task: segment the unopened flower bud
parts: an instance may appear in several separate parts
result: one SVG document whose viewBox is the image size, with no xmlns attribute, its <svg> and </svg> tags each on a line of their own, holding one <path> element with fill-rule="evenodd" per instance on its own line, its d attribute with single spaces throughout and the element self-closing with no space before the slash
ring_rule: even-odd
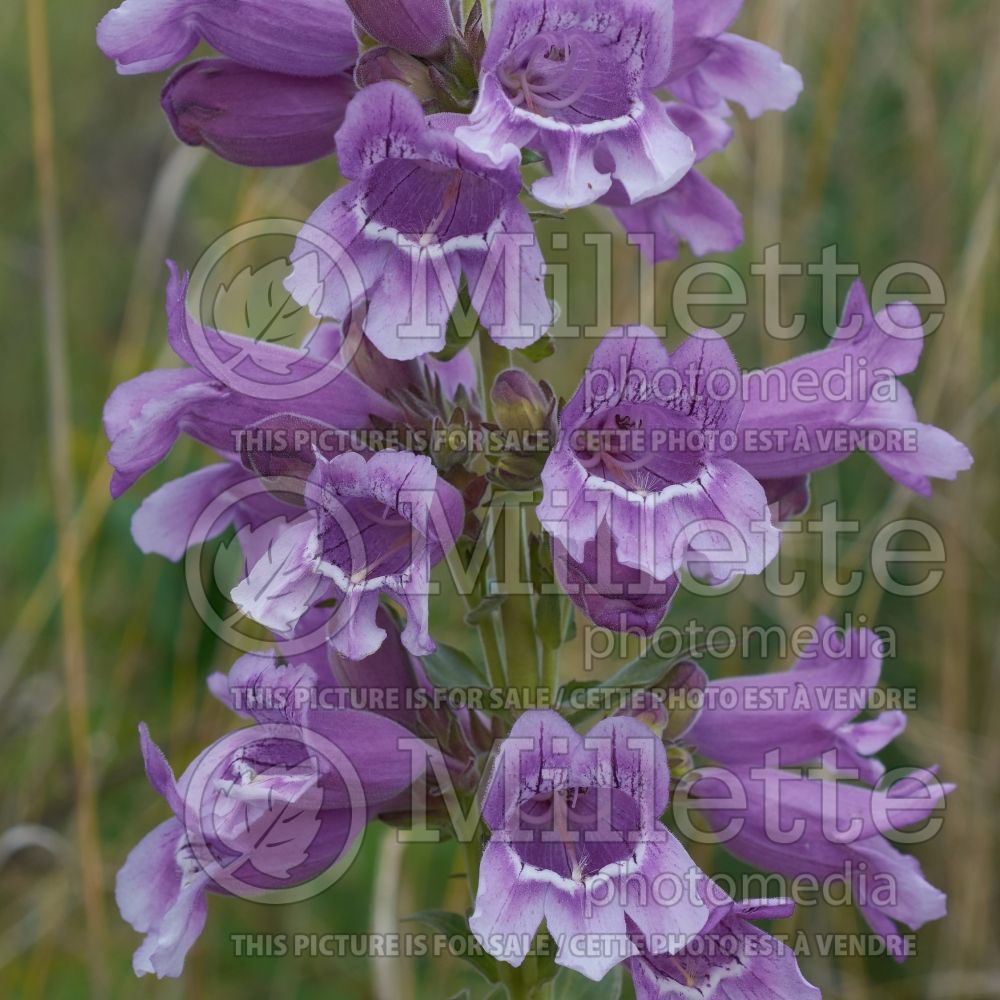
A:
<svg viewBox="0 0 1000 1000">
<path fill-rule="evenodd" d="M 333 153 L 335 135 L 342 122 L 347 105 L 356 89 L 349 73 L 325 77 L 298 77 L 256 69 L 225 58 L 197 60 L 184 66 L 171 77 L 164 88 L 160 102 L 178 139 L 192 146 L 204 145 L 226 160 L 247 166 L 272 167 L 305 164 Z"/>
<path fill-rule="evenodd" d="M 554 408 L 554 394 L 547 384 L 537 382 L 521 369 L 510 369 L 500 373 L 496 378 L 491 390 L 494 416 L 498 424 L 505 430 L 526 431 L 541 431 L 547 427 Z"/>
<path fill-rule="evenodd" d="M 348 5 L 362 29 L 379 42 L 415 56 L 432 57 L 443 52 L 450 37 L 455 34 L 456 28 L 448 0 L 347 0 Z"/>
<path fill-rule="evenodd" d="M 355 68 L 355 80 L 359 89 L 384 81 L 400 83 L 414 93 L 423 104 L 434 98 L 434 88 L 426 65 L 407 53 L 385 46 L 381 46 L 362 53 Z"/>
</svg>

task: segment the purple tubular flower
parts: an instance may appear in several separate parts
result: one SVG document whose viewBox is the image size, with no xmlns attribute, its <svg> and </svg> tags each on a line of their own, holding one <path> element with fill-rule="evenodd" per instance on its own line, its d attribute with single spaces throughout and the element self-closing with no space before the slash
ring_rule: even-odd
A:
<svg viewBox="0 0 1000 1000">
<path fill-rule="evenodd" d="M 654 263 L 678 257 L 680 239 L 686 241 L 695 255 L 731 252 L 741 245 L 744 233 L 741 214 L 731 199 L 696 170 L 691 170 L 670 190 L 632 205 L 613 192 L 601 201 L 609 206 L 626 231 L 640 242 L 644 255 Z M 699 111 L 687 105 L 672 103 L 667 105 L 667 111 L 675 125 L 692 138 L 698 163 L 725 147 L 732 136 L 732 129 L 723 119 Z"/>
<path fill-rule="evenodd" d="M 600 526 L 596 538 L 585 545 L 583 560 L 575 561 L 557 539 L 553 539 L 553 561 L 556 577 L 563 590 L 572 601 L 595 625 L 621 632 L 639 632 L 645 635 L 652 635 L 663 619 L 679 586 L 679 579 L 675 575 L 658 582 L 647 573 L 621 563 L 616 557 L 610 529 L 606 523 Z"/>
<path fill-rule="evenodd" d="M 614 183 L 632 204 L 669 189 L 687 173 L 695 160 L 691 140 L 675 126 L 665 107 L 653 92 L 667 75 L 670 60 L 672 4 L 658 0 L 499 0 L 483 64 L 479 97 L 469 125 L 456 133 L 469 147 L 501 163 L 520 158 L 519 148 L 528 144 L 545 154 L 552 175 L 535 182 L 531 193 L 543 203 L 565 209 L 589 204 L 608 193 Z"/>
<path fill-rule="evenodd" d="M 424 655 L 436 649 L 428 631 L 428 599 L 430 570 L 454 544 L 462 529 L 465 508 L 460 493 L 438 476 L 429 457 L 385 450 L 366 459 L 358 453 L 345 453 L 328 460 L 318 456 L 306 494 L 308 511 L 290 525 L 281 525 L 271 537 L 257 538 L 258 558 L 247 557 L 252 568 L 246 579 L 233 591 L 232 598 L 245 613 L 273 631 L 287 634 L 328 588 L 340 602 L 330 627 L 332 648 L 352 660 L 364 659 L 378 650 L 387 634 L 375 621 L 381 593 L 394 598 L 408 614 L 401 641 L 415 655 Z"/>
<path fill-rule="evenodd" d="M 483 817 L 493 833 L 482 857 L 477 900 L 468 926 L 487 951 L 515 966 L 520 965 L 542 919 L 560 947 L 555 961 L 598 981 L 619 961 L 638 953 L 635 934 L 651 952 L 680 948 L 706 925 L 711 910 L 699 893 L 680 891 L 668 907 L 635 887 L 640 883 L 647 889 L 658 877 L 686 885 L 703 878 L 689 856 L 658 820 L 667 804 L 669 780 L 665 751 L 659 738 L 635 718 L 617 717 L 600 722 L 583 738 L 554 711 L 528 711 L 520 717 L 497 754 L 483 800 Z"/>
<path fill-rule="evenodd" d="M 691 947 L 671 955 L 652 955 L 641 952 L 627 963 L 633 978 L 637 1000 L 731 1000 L 736 997 L 751 1000 L 820 1000 L 820 991 L 807 982 L 800 972 L 793 949 L 751 924 L 751 920 L 784 918 L 791 914 L 794 904 L 787 899 L 730 902 L 713 910 L 711 925 L 701 933 Z"/>
<path fill-rule="evenodd" d="M 499 167 L 460 144 L 452 133 L 460 116 L 442 114 L 426 119 L 417 97 L 395 83 L 385 82 L 366 87 L 352 100 L 337 139 L 340 169 L 352 182 L 325 201 L 307 222 L 310 230 L 327 234 L 331 246 L 321 258 L 308 234 L 291 254 L 295 269 L 285 284 L 294 297 L 316 315 L 343 317 L 367 297 L 364 332 L 388 358 L 407 359 L 444 347 L 448 319 L 458 301 L 461 274 L 467 279 L 472 305 L 495 341 L 509 347 L 525 347 L 542 336 L 553 321 L 552 307 L 544 292 L 544 263 L 530 218 L 518 199 L 521 182 L 518 162 Z"/>
<path fill-rule="evenodd" d="M 234 454 L 241 432 L 267 418 L 291 410 L 304 421 L 322 421 L 334 414 L 340 429 L 351 430 L 369 426 L 372 414 L 391 421 L 399 417 L 398 408 L 354 376 L 338 358 L 324 358 L 308 348 L 294 349 L 212 330 L 197 323 L 186 310 L 187 277 L 179 278 L 175 264 L 168 262 L 171 274 L 167 297 L 168 335 L 172 349 L 190 368 L 153 370 L 118 386 L 105 404 L 104 423 L 111 446 L 107 457 L 115 471 L 111 485 L 112 496 L 119 496 L 167 455 L 181 432 L 225 454 Z M 297 385 L 303 386 L 300 395 L 293 392 Z M 243 392 L 231 385 L 248 386 Z"/>
<path fill-rule="evenodd" d="M 805 765 L 832 751 L 837 768 L 855 770 L 862 780 L 874 786 L 884 774 L 884 767 L 870 755 L 883 749 L 905 728 L 906 718 L 901 711 L 885 711 L 872 720 L 857 723 L 852 721 L 868 702 L 881 673 L 881 655 L 875 634 L 865 629 L 843 632 L 827 617 L 817 622 L 816 638 L 788 672 L 741 677 L 709 682 L 717 697 L 709 697 L 686 737 L 703 755 L 726 766 L 742 768 L 759 766 L 769 750 L 778 750 L 781 766 Z"/>
<path fill-rule="evenodd" d="M 221 58 L 197 60 L 180 68 L 166 83 L 160 102 L 177 137 L 187 145 L 208 147 L 219 156 L 234 163 L 258 167 L 273 167 L 302 164 L 327 156 L 335 150 L 334 137 L 343 120 L 345 109 L 356 89 L 350 73 L 319 77 L 302 77 L 270 72 Z"/>
<path fill-rule="evenodd" d="M 451 37 L 457 34 L 449 0 L 346 0 L 357 21 L 367 34 L 383 44 L 411 55 L 429 57 L 442 53 Z"/>
<path fill-rule="evenodd" d="M 707 330 L 691 337 L 671 356 L 648 328 L 626 328 L 610 332 L 596 349 L 583 382 L 560 416 L 560 437 L 542 472 L 544 495 L 537 512 L 542 523 L 580 568 L 593 563 L 594 555 L 588 549 L 606 528 L 616 564 L 636 570 L 661 583 L 672 579 L 683 566 L 712 581 L 724 581 L 737 572 L 760 573 L 777 552 L 779 533 L 772 525 L 763 488 L 745 468 L 715 450 L 715 442 L 738 425 L 741 406 L 737 394 L 727 391 L 739 383 L 739 372 L 726 341 Z M 598 590 L 616 582 L 614 570 L 608 578 L 595 581 Z"/>
<path fill-rule="evenodd" d="M 668 73 L 661 81 L 678 99 L 714 114 L 727 115 L 729 100 L 743 105 L 750 117 L 756 117 L 768 110 L 787 110 L 795 103 L 802 89 L 802 79 L 798 71 L 782 62 L 779 53 L 757 42 L 725 32 L 742 9 L 742 0 L 716 0 L 712 4 L 699 0 L 674 0 L 673 49 Z"/>
<path fill-rule="evenodd" d="M 931 493 L 930 478 L 952 479 L 972 465 L 972 457 L 964 445 L 942 429 L 919 422 L 912 399 L 896 377 L 915 371 L 923 344 L 923 329 L 918 309 L 906 302 L 894 303 L 874 317 L 861 281 L 854 284 L 846 302 L 841 324 L 827 348 L 744 376 L 743 397 L 746 401 L 739 426 L 743 451 L 731 456 L 761 480 L 796 478 L 842 461 L 856 448 L 866 449 L 890 477 L 924 496 Z M 766 449 L 756 444 L 769 436 L 774 445 Z M 786 436 L 780 440 L 772 435 L 776 429 Z"/>
<path fill-rule="evenodd" d="M 149 780 L 175 814 L 148 834 L 131 852 L 117 876 L 116 899 L 122 916 L 145 937 L 132 960 L 136 974 L 176 977 L 182 973 L 185 956 L 205 925 L 207 891 L 250 898 L 269 889 L 288 888 L 307 882 L 330 867 L 357 837 L 370 814 L 406 789 L 413 779 L 407 731 L 391 720 L 352 710 L 323 711 L 310 708 L 308 697 L 291 701 L 284 712 L 248 712 L 258 725 L 228 734 L 201 754 L 177 781 L 161 751 L 153 744 L 144 725 L 140 727 L 141 746 Z M 261 666 L 251 679 L 260 689 L 292 683 L 307 688 L 316 684 L 306 671 L 270 666 L 259 656 Z"/>
<path fill-rule="evenodd" d="M 899 960 L 906 957 L 906 940 L 896 933 L 897 921 L 915 931 L 926 922 L 946 915 L 946 895 L 927 882 L 915 857 L 899 853 L 885 835 L 924 821 L 955 786 L 939 784 L 932 771 L 916 771 L 885 789 L 873 790 L 865 787 L 803 777 L 767 767 L 756 767 L 749 771 L 730 772 L 711 768 L 699 769 L 689 789 L 694 801 L 710 799 L 702 804 L 701 813 L 731 854 L 764 870 L 779 873 L 793 879 L 803 876 L 843 879 L 850 888 L 852 901 L 858 906 L 872 930 L 885 939 L 889 952 Z"/>
<path fill-rule="evenodd" d="M 357 59 L 358 45 L 353 29 L 353 18 L 344 0 L 235 0 L 220 4 L 217 0 L 127 0 L 104 17 L 97 28 L 97 43 L 106 56 L 115 60 L 120 74 L 136 74 L 166 70 L 183 60 L 202 40 L 225 56 L 251 67 L 300 76 L 327 76 L 349 70 Z"/>
</svg>

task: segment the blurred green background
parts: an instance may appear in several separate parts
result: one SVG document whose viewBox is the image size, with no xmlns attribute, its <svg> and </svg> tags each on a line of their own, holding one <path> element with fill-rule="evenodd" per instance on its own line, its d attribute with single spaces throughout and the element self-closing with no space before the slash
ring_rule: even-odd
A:
<svg viewBox="0 0 1000 1000">
<path fill-rule="evenodd" d="M 177 769 L 232 724 L 203 686 L 208 673 L 233 661 L 191 609 L 180 568 L 137 552 L 127 530 L 131 513 L 152 487 L 205 461 L 189 443 L 119 502 L 109 502 L 100 409 L 112 385 L 166 359 L 162 302 L 167 254 L 189 267 L 216 236 L 239 222 L 267 215 L 304 217 L 338 181 L 333 163 L 266 173 L 241 169 L 177 146 L 158 110 L 159 77 L 119 78 L 92 42 L 106 0 L 17 0 L 0 6 L 0 80 L 5 98 L 0 163 L 0 286 L 8 359 L 0 368 L 0 406 L 5 454 L 0 470 L 0 595 L 4 636 L 0 648 L 0 995 L 24 998 L 83 996 L 405 998 L 450 996 L 475 979 L 456 961 L 236 958 L 231 935 L 264 932 L 317 933 L 394 929 L 397 914 L 465 904 L 462 863 L 450 846 L 401 848 L 379 828 L 370 830 L 358 864 L 336 888 L 294 909 L 212 898 L 209 922 L 180 982 L 135 981 L 129 959 L 139 939 L 119 918 L 112 898 L 114 873 L 133 844 L 168 813 L 144 780 L 135 729 L 145 719 Z M 890 264 L 911 259 L 933 267 L 948 289 L 945 317 L 910 384 L 923 420 L 946 427 L 972 446 L 976 469 L 922 500 L 891 484 L 864 455 L 813 478 L 814 506 L 836 497 L 864 529 L 841 553 L 843 570 L 867 573 L 859 595 L 835 601 L 821 591 L 816 536 L 786 541 L 789 568 L 811 571 L 802 596 L 778 602 L 754 579 L 723 599 L 680 598 L 671 620 L 798 625 L 822 612 L 863 614 L 897 631 L 898 654 L 885 670 L 887 684 L 920 686 L 919 707 L 889 758 L 893 764 L 937 764 L 957 784 L 941 835 L 916 850 L 929 878 L 950 893 L 950 916 L 921 932 L 918 957 L 899 968 L 887 959 L 803 959 L 805 974 L 833 999 L 1000 997 L 996 818 L 1000 754 L 995 717 L 999 705 L 997 512 L 997 331 L 1000 327 L 997 236 L 1000 172 L 1000 2 L 984 0 L 748 0 L 739 30 L 777 47 L 805 78 L 806 90 L 794 111 L 751 122 L 737 114 L 738 136 L 709 172 L 745 211 L 747 244 L 726 260 L 744 274 L 763 247 L 780 241 L 784 259 L 811 263 L 833 242 L 868 281 Z M 888 519 L 909 515 L 931 521 L 946 539 L 945 581 L 931 595 L 911 601 L 884 595 L 867 570 L 870 537 Z M 785 316 L 802 308 L 811 319 L 802 338 L 791 345 L 763 340 L 760 284 L 751 284 L 749 318 L 732 342 L 741 363 L 752 365 L 823 345 L 819 283 L 785 278 Z M 600 213 L 579 212 L 567 223 L 546 223 L 542 231 L 569 230 L 569 250 L 551 257 L 569 264 L 568 321 L 594 324 L 592 251 L 582 247 L 583 232 L 617 231 Z M 613 244 L 615 321 L 636 322 L 639 281 L 653 282 L 671 346 L 683 337 L 668 315 L 671 284 L 688 257 L 641 280 L 633 251 L 618 234 Z M 565 344 L 537 369 L 568 394 L 593 344 Z M 854 931 L 861 926 L 853 912 L 810 910 L 779 929 Z M 447 609 L 437 611 L 436 634 L 461 645 L 468 637 Z M 715 675 L 762 668 L 731 659 L 705 664 Z M 575 646 L 563 658 L 565 673 L 583 675 L 583 653 Z M 64 323 L 66 379 L 51 347 Z M 46 115 L 51 113 L 55 157 L 47 156 Z"/>
</svg>

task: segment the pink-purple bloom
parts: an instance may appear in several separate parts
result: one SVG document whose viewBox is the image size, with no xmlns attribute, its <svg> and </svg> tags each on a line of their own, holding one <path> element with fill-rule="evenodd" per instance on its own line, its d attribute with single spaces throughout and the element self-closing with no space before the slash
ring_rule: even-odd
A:
<svg viewBox="0 0 1000 1000">
<path fill-rule="evenodd" d="M 387 634 L 375 621 L 382 594 L 396 600 L 408 615 L 402 643 L 417 656 L 435 650 L 428 628 L 428 601 L 431 567 L 442 559 L 460 535 L 465 509 L 459 492 L 439 476 L 429 458 L 405 452 L 381 451 L 367 458 L 351 451 L 328 460 L 318 455 L 305 492 L 307 511 L 290 523 L 272 522 L 273 532 L 255 538 L 256 557 L 246 579 L 233 590 L 233 600 L 248 615 L 279 634 L 291 632 L 313 604 L 332 595 L 338 604 L 330 626 L 330 645 L 350 659 L 362 659 L 377 651 Z"/>
<path fill-rule="evenodd" d="M 519 160 L 521 147 L 529 145 L 545 155 L 551 175 L 535 182 L 531 191 L 539 201 L 564 209 L 593 203 L 617 183 L 632 203 L 667 190 L 689 170 L 695 160 L 691 141 L 674 124 L 654 91 L 669 73 L 672 28 L 670 5 L 648 0 L 499 0 L 483 63 L 479 97 L 469 125 L 457 132 L 463 143 L 501 163 Z"/>
<path fill-rule="evenodd" d="M 652 953 L 680 949 L 707 925 L 711 909 L 697 889 L 704 879 L 685 850 L 658 820 L 668 803 L 669 777 L 663 742 L 638 720 L 626 717 L 606 718 L 582 737 L 554 711 L 528 711 L 519 718 L 496 755 L 483 798 L 483 818 L 492 832 L 481 861 L 479 889 L 469 927 L 486 950 L 514 966 L 521 964 L 543 919 L 558 948 L 556 962 L 598 981 L 617 963 L 638 953 L 635 934 Z M 654 894 L 653 885 L 677 895 L 668 907 Z"/>
<path fill-rule="evenodd" d="M 344 0 L 231 0 L 222 4 L 216 0 L 126 0 L 102 19 L 97 30 L 97 41 L 104 54 L 115 60 L 120 74 L 135 74 L 167 70 L 186 58 L 202 40 L 223 55 L 251 67 L 294 76 L 327 76 L 351 69 L 357 57 L 358 43 L 353 31 L 353 18 Z"/>
<path fill-rule="evenodd" d="M 247 166 L 272 167 L 302 164 L 333 154 L 335 133 L 342 123 L 347 104 L 357 90 L 350 72 L 313 78 L 272 72 L 222 58 L 188 62 L 171 77 L 161 95 L 161 105 L 178 139 L 191 146 L 205 146 L 224 159 Z"/>
<path fill-rule="evenodd" d="M 896 930 L 899 923 L 915 931 L 926 922 L 946 915 L 946 895 L 926 881 L 916 857 L 899 852 L 888 837 L 930 817 L 954 786 L 940 784 L 932 771 L 916 771 L 884 788 L 878 789 L 809 777 L 771 767 L 763 760 L 749 770 L 700 769 L 694 773 L 688 789 L 700 810 L 729 853 L 762 869 L 794 879 L 843 880 L 849 890 L 849 900 L 857 906 L 874 932 L 884 939 L 890 953 L 900 961 L 907 956 L 907 941 Z"/>
<path fill-rule="evenodd" d="M 795 905 L 785 898 L 723 903 L 713 909 L 710 923 L 689 946 L 674 954 L 651 954 L 641 948 L 639 956 L 627 960 L 638 1000 L 765 1000 L 820 1000 L 820 992 L 803 978 L 792 948 L 754 925 L 751 920 L 781 919 L 792 914 Z"/>
<path fill-rule="evenodd" d="M 205 926 L 208 892 L 252 898 L 269 890 L 288 888 L 307 882 L 330 867 L 357 838 L 371 814 L 405 790 L 414 779 L 408 731 L 392 720 L 367 712 L 317 707 L 316 698 L 292 698 L 280 712 L 264 706 L 243 712 L 255 720 L 255 726 L 230 733 L 202 752 L 176 781 L 170 766 L 143 726 L 139 731 L 148 780 L 166 801 L 174 815 L 144 837 L 127 858 L 116 880 L 116 899 L 123 917 L 145 937 L 132 960 L 137 975 L 180 976 L 186 954 Z M 253 679 L 258 689 L 293 686 L 308 695 L 317 685 L 310 668 L 267 666 L 262 658 Z"/>
<path fill-rule="evenodd" d="M 604 537 L 612 574 L 595 582 L 602 587 L 615 582 L 616 565 L 633 569 L 662 584 L 672 579 L 685 566 L 712 580 L 725 580 L 735 572 L 759 573 L 776 554 L 779 534 L 772 524 L 764 489 L 752 475 L 717 446 L 724 432 L 738 428 L 742 407 L 737 394 L 726 396 L 723 384 L 739 384 L 739 372 L 727 343 L 716 334 L 703 330 L 670 355 L 656 336 L 647 328 L 627 328 L 610 332 L 595 351 L 582 384 L 561 415 L 561 436 L 542 473 L 544 496 L 538 508 L 539 519 L 577 567 L 594 561 L 587 548 Z M 627 581 L 624 593 L 648 594 L 644 580 Z"/>
<path fill-rule="evenodd" d="M 761 480 L 783 480 L 793 489 L 798 478 L 841 461 L 857 448 L 867 451 L 890 477 L 923 496 L 931 494 L 930 478 L 953 479 L 973 464 L 969 450 L 948 432 L 920 421 L 911 396 L 898 377 L 915 371 L 923 347 L 924 333 L 919 311 L 910 303 L 898 301 L 874 315 L 860 280 L 852 286 L 839 327 L 827 347 L 765 370 L 745 374 L 742 395 L 745 400 L 737 448 L 732 457 Z"/>
<path fill-rule="evenodd" d="M 882 656 L 876 635 L 867 629 L 844 631 L 826 617 L 817 622 L 815 639 L 804 648 L 801 656 L 789 671 L 722 679 L 709 682 L 706 703 L 685 738 L 704 756 L 730 767 L 758 767 L 768 751 L 775 751 L 782 766 L 804 765 L 817 761 L 825 753 L 840 771 L 874 786 L 886 770 L 874 756 L 900 734 L 907 724 L 904 712 L 890 709 L 868 720 L 853 721 L 867 706 L 880 677 Z"/>
<path fill-rule="evenodd" d="M 465 277 L 472 306 L 495 341 L 509 347 L 526 347 L 542 336 L 553 320 L 553 309 L 544 292 L 544 263 L 531 220 L 518 198 L 521 185 L 519 161 L 500 166 L 460 144 L 453 133 L 460 118 L 454 115 L 425 116 L 417 97 L 397 84 L 386 82 L 367 87 L 352 101 L 336 141 L 341 171 L 351 182 L 324 202 L 308 220 L 308 230 L 326 234 L 330 245 L 317 254 L 315 239 L 306 234 L 293 253 L 295 270 L 286 283 L 290 292 L 316 315 L 342 318 L 358 306 L 359 296 L 367 301 L 363 331 L 386 357 L 404 359 L 439 350 L 445 345 L 447 325 Z"/>
</svg>

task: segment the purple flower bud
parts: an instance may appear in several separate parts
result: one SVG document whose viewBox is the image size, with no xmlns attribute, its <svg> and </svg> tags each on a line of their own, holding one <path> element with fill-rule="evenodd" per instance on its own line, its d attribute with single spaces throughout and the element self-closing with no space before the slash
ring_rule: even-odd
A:
<svg viewBox="0 0 1000 1000">
<path fill-rule="evenodd" d="M 363 30 L 378 41 L 407 53 L 419 56 L 432 56 L 440 54 L 455 31 L 455 26 L 448 0 L 346 0 Z"/>
<path fill-rule="evenodd" d="M 546 427 L 553 410 L 554 396 L 551 389 L 546 384 L 540 384 L 520 369 L 509 369 L 497 375 L 491 390 L 491 399 L 496 420 L 505 430 L 524 431 L 540 431 Z"/>
<path fill-rule="evenodd" d="M 380 46 L 364 53 L 359 59 L 355 69 L 355 79 L 357 86 L 361 88 L 385 81 L 400 83 L 412 92 L 424 103 L 434 98 L 434 89 L 430 79 L 428 67 L 417 59 L 405 53 L 387 46 Z"/>
<path fill-rule="evenodd" d="M 269 167 L 303 164 L 331 154 L 335 149 L 334 137 L 355 87 L 349 73 L 323 77 L 298 77 L 256 69 L 227 59 L 207 59 L 186 64 L 171 77 L 162 92 L 161 103 L 173 129 L 180 140 L 192 146 L 204 145 L 228 161 L 245 165 Z"/>
</svg>

